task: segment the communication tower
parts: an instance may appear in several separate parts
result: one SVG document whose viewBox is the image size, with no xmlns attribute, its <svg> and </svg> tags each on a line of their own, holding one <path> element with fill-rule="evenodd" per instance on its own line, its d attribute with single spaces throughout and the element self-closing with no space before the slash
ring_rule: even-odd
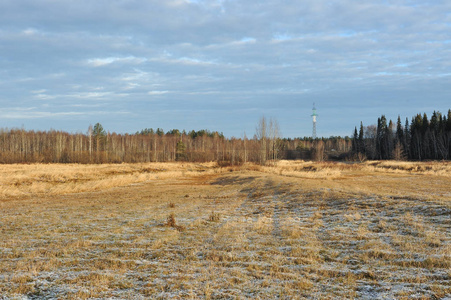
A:
<svg viewBox="0 0 451 300">
<path fill-rule="evenodd" d="M 311 115 L 313 119 L 313 127 L 312 138 L 315 139 L 316 139 L 316 117 L 318 116 L 316 112 L 315 102 L 314 104 L 313 102 L 313 114 Z"/>
</svg>

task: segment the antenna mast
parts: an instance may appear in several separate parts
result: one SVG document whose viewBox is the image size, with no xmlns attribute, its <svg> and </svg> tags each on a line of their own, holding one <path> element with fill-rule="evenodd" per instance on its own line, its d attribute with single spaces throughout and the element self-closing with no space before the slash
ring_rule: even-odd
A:
<svg viewBox="0 0 451 300">
<path fill-rule="evenodd" d="M 317 138 L 316 133 L 316 117 L 318 116 L 316 112 L 315 102 L 314 104 L 313 102 L 313 114 L 311 115 L 313 119 L 313 127 L 312 138 L 315 139 Z"/>
</svg>

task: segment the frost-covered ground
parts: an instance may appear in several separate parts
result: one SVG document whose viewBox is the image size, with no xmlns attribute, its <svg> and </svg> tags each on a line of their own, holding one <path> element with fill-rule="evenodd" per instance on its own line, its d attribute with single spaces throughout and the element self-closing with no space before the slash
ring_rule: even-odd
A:
<svg viewBox="0 0 451 300">
<path fill-rule="evenodd" d="M 451 215 L 449 178 L 417 178 L 413 175 L 398 175 L 382 180 L 382 174 L 355 177 L 349 176 L 328 180 L 297 178 L 265 173 L 236 171 L 226 174 L 162 179 L 139 185 L 114 188 L 106 191 L 58 196 L 0 200 L 0 299 L 67 299 L 74 298 L 113 299 L 184 298 L 291 299 L 301 298 L 318 299 L 341 298 L 384 299 L 443 299 L 451 297 Z M 434 189 L 422 186 L 416 191 L 414 182 L 430 184 Z M 437 198 L 426 196 L 436 192 Z"/>
</svg>

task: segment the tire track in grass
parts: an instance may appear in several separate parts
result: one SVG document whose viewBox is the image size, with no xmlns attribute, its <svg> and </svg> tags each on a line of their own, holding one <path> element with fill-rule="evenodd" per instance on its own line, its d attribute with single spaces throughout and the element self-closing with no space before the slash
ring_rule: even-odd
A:
<svg viewBox="0 0 451 300">
<path fill-rule="evenodd" d="M 275 185 L 273 181 L 272 180 L 268 182 L 268 186 L 269 185 L 271 190 L 273 190 L 272 203 L 273 210 L 272 213 L 273 228 L 272 233 L 273 238 L 280 241 L 282 240 L 282 231 L 280 227 L 280 215 L 282 212 L 281 210 L 286 206 L 281 206 L 282 200 L 281 202 L 279 190 L 281 183 Z"/>
<path fill-rule="evenodd" d="M 346 233 L 338 232 L 339 236 L 334 236 L 335 227 L 340 224 L 340 214 L 330 208 L 329 202 L 331 201 L 329 193 L 322 190 L 317 190 L 304 195 L 303 200 L 300 204 L 302 223 L 304 223 L 304 231 L 300 238 L 305 244 L 302 252 L 297 250 L 302 266 L 303 273 L 312 283 L 311 297 L 321 297 L 324 293 L 338 297 L 353 297 L 353 290 L 348 289 L 348 284 L 352 284 L 352 278 L 349 277 L 350 273 L 346 266 L 337 261 L 338 252 L 335 246 L 341 243 L 342 239 L 346 239 Z"/>
<path fill-rule="evenodd" d="M 166 259 L 167 263 L 165 267 L 175 270 L 172 275 L 166 278 L 166 288 L 177 292 L 179 296 L 184 297 L 188 296 L 188 289 L 192 290 L 196 297 L 204 296 L 210 293 L 222 297 L 233 296 L 233 292 L 223 290 L 219 293 L 221 284 L 220 279 L 238 283 L 245 280 L 237 278 L 234 269 L 234 265 L 241 265 L 240 259 L 247 259 L 239 256 L 241 249 L 234 246 L 234 241 L 241 247 L 246 244 L 245 232 L 249 229 L 242 222 L 244 216 L 247 212 L 247 203 L 251 199 L 243 195 L 227 185 L 221 193 L 210 194 L 211 200 L 196 209 L 193 215 L 202 221 L 193 226 L 188 226 L 186 230 L 180 233 L 179 237 L 166 246 L 164 250 L 178 253 L 175 258 Z M 204 217 L 210 210 L 213 206 L 215 211 L 220 212 L 219 220 L 212 221 Z M 229 191 L 235 191 L 234 197 L 223 199 L 221 195 Z M 183 288 L 177 288 L 177 282 L 183 273 Z M 149 284 L 148 289 L 158 288 L 162 284 L 157 282 L 153 286 Z M 169 292 L 161 296 L 170 296 Z M 199 286 L 199 280 L 204 284 Z"/>
<path fill-rule="evenodd" d="M 241 190 L 241 202 L 237 203 L 234 207 L 230 207 L 228 219 L 223 221 L 214 231 L 209 233 L 213 238 L 209 239 L 204 246 L 207 262 L 214 270 L 214 274 L 208 275 L 215 280 L 210 282 L 211 288 L 218 287 L 216 292 L 212 293 L 211 297 L 242 297 L 244 294 L 251 298 L 255 293 L 253 286 L 254 278 L 247 270 L 251 263 L 260 260 L 254 249 L 255 245 L 250 234 L 252 231 L 252 224 L 249 220 L 253 214 L 256 202 L 255 195 L 260 193 L 259 184 L 260 181 L 253 179 L 249 181 L 244 179 L 245 185 Z M 223 283 L 218 282 L 218 273 L 222 279 Z M 229 287 L 224 289 L 224 282 Z"/>
<path fill-rule="evenodd" d="M 252 271 L 260 288 L 261 292 L 256 294 L 265 297 L 277 292 L 277 297 L 284 298 L 308 297 L 308 290 L 312 287 L 312 283 L 306 278 L 304 270 L 296 265 L 295 259 L 292 252 L 293 240 L 287 238 L 285 231 L 289 231 L 285 227 L 293 222 L 297 225 L 300 225 L 290 217 L 295 214 L 291 211 L 293 207 L 293 194 L 287 194 L 287 188 L 281 177 L 273 176 L 264 179 L 264 192 L 260 193 L 259 197 L 252 201 L 254 211 L 259 213 L 253 218 L 254 226 L 254 239 L 258 245 L 256 246 L 257 256 L 262 262 L 259 264 L 255 263 Z M 268 282 L 276 283 L 265 287 Z"/>
</svg>

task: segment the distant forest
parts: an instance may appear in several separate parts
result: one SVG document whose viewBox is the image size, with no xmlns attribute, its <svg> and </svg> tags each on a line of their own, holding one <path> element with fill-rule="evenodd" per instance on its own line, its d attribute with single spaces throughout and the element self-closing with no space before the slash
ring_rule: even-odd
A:
<svg viewBox="0 0 451 300">
<path fill-rule="evenodd" d="M 352 148 L 355 157 L 362 159 L 371 159 L 384 160 L 388 159 L 401 160 L 449 160 L 451 157 L 451 109 L 447 112 L 447 116 L 435 111 L 429 119 L 426 113 L 422 114 L 418 114 L 410 120 L 406 118 L 404 126 L 399 115 L 396 124 L 387 120 L 383 114 L 377 121 L 377 125 L 372 125 L 364 127 L 361 122 L 359 131 L 355 128 L 353 137 Z"/>
<path fill-rule="evenodd" d="M 331 157 L 338 158 L 340 154 L 347 153 L 352 150 L 352 142 L 350 138 L 333 137 L 314 140 L 308 137 L 304 138 L 286 139 L 280 138 L 277 122 L 262 118 L 257 126 L 255 135 L 251 138 L 244 137 L 240 138 L 226 138 L 223 134 L 216 131 L 203 130 L 186 132 L 175 129 L 165 132 L 162 128 L 152 129 L 144 129 L 133 134 L 120 134 L 107 132 L 100 123 L 90 126 L 87 133 L 70 133 L 55 130 L 45 131 L 37 131 L 21 129 L 0 129 L 0 163 L 108 163 L 163 162 L 180 161 L 199 162 L 216 161 L 221 164 L 228 165 L 237 165 L 247 162 L 264 164 L 268 161 L 280 159 L 304 159 L 323 160 Z"/>
<path fill-rule="evenodd" d="M 166 132 L 162 129 L 144 129 L 133 134 L 120 134 L 107 132 L 100 123 L 90 126 L 86 133 L 71 133 L 53 130 L 47 131 L 37 131 L 21 129 L 0 129 L 0 163 L 122 163 L 183 161 L 196 162 L 216 161 L 221 165 L 238 165 L 248 162 L 263 164 L 280 159 L 329 160 L 347 160 L 354 161 L 390 159 L 399 160 L 449 160 L 451 156 L 451 109 L 446 116 L 435 111 L 430 118 L 425 113 L 414 116 L 411 121 L 407 117 L 403 126 L 400 116 L 396 124 L 382 115 L 377 121 L 377 125 L 364 126 L 361 122 L 360 130 L 354 129 L 353 137 L 336 137 L 313 139 L 309 137 L 299 138 L 281 138 L 277 121 L 261 118 L 252 137 L 228 138 L 218 131 L 200 130 L 182 131 L 175 129 Z"/>
</svg>

